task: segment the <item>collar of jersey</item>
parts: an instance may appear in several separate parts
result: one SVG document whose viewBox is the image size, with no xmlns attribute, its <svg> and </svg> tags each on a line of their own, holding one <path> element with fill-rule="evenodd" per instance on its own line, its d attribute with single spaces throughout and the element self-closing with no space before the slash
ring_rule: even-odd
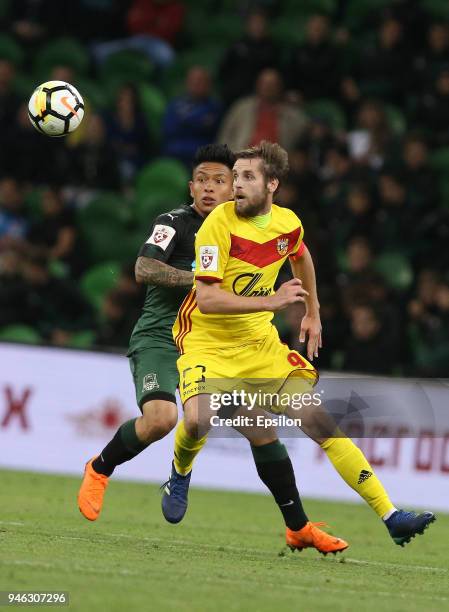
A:
<svg viewBox="0 0 449 612">
<path fill-rule="evenodd" d="M 248 221 L 259 229 L 266 229 L 270 223 L 272 218 L 272 211 L 270 210 L 269 212 L 263 215 L 259 215 L 254 217 L 248 218 Z"/>
</svg>

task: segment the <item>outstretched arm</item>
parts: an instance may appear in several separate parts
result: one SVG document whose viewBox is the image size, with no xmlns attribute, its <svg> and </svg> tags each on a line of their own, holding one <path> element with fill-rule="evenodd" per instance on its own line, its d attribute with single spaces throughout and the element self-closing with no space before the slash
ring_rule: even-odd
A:
<svg viewBox="0 0 449 612">
<path fill-rule="evenodd" d="M 135 274 L 136 282 L 140 284 L 159 285 L 169 287 L 181 286 L 190 287 L 193 283 L 194 276 L 193 272 L 178 269 L 155 259 L 142 256 L 138 256 L 135 266 Z"/>
<path fill-rule="evenodd" d="M 289 304 L 299 302 L 304 302 L 304 296 L 308 294 L 303 288 L 300 280 L 293 279 L 281 285 L 277 292 L 269 296 L 260 296 L 248 297 L 237 295 L 228 291 L 222 290 L 218 282 L 211 283 L 203 281 L 198 278 L 196 280 L 197 296 L 196 296 L 198 307 L 201 313 L 206 314 L 245 314 L 259 312 L 270 311 L 274 312 L 286 308 Z"/>
</svg>

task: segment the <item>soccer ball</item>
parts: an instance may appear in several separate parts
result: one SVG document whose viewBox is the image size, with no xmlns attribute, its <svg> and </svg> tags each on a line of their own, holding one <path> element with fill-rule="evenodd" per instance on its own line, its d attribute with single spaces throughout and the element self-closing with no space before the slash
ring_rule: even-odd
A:
<svg viewBox="0 0 449 612">
<path fill-rule="evenodd" d="M 38 86 L 34 91 L 29 101 L 28 108 L 28 112 L 31 123 L 38 131 L 49 136 L 55 137 L 64 136 L 73 131 L 78 127 L 82 120 L 84 115 L 84 105 L 83 100 L 77 89 L 70 84 L 62 81 L 54 81 L 46 82 Z"/>
</svg>

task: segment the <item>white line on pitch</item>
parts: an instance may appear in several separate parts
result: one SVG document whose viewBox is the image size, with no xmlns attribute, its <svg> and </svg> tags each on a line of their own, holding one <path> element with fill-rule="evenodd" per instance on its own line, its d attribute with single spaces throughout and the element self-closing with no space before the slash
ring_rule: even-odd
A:
<svg viewBox="0 0 449 612">
<path fill-rule="evenodd" d="M 444 568 L 440 568 L 431 566 L 411 565 L 402 564 L 386 562 L 371 561 L 365 560 L 360 560 L 344 557 L 344 562 L 349 563 L 361 565 L 385 566 L 393 568 L 405 569 L 409 570 L 413 569 L 420 570 L 437 572 L 446 573 L 449 571 Z"/>
</svg>

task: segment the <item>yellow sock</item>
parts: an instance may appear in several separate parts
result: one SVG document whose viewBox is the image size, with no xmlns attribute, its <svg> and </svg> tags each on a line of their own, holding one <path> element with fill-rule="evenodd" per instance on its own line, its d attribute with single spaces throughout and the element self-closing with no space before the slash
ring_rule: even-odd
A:
<svg viewBox="0 0 449 612">
<path fill-rule="evenodd" d="M 186 475 L 191 471 L 194 459 L 204 445 L 207 439 L 207 434 L 198 440 L 190 437 L 185 430 L 184 420 L 181 420 L 176 428 L 174 450 L 174 464 L 177 472 L 182 475 Z"/>
<path fill-rule="evenodd" d="M 320 445 L 337 471 L 347 484 L 359 494 L 381 518 L 395 508 L 390 500 L 386 491 L 367 460 L 360 449 L 347 437 L 340 438 L 330 438 Z"/>
</svg>

